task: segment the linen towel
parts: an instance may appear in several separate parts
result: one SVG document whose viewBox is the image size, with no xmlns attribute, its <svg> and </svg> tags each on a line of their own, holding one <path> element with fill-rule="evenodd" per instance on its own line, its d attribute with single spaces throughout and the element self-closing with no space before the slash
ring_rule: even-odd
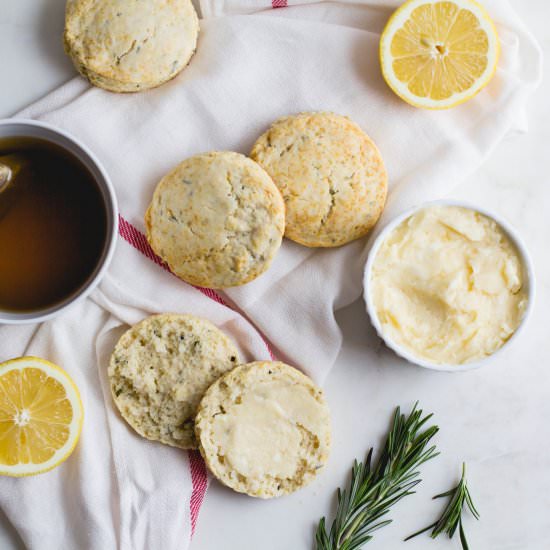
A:
<svg viewBox="0 0 550 550">
<path fill-rule="evenodd" d="M 248 285 L 218 293 L 197 290 L 171 275 L 149 248 L 144 237 L 143 215 L 158 179 L 185 157 L 206 150 L 234 150 L 247 154 L 256 138 L 279 116 L 310 110 L 328 110 L 350 116 L 372 137 L 381 150 L 389 175 L 389 199 L 379 227 L 404 209 L 424 201 L 441 198 L 478 167 L 497 144 L 510 132 L 526 130 L 525 105 L 540 78 L 540 54 L 538 46 L 505 0 L 488 0 L 484 3 L 497 24 L 502 46 L 498 70 L 490 85 L 471 101 L 450 111 L 434 112 L 413 109 L 394 95 L 381 78 L 378 60 L 378 36 L 397 1 L 311 2 L 231 0 L 201 0 L 202 20 L 197 53 L 180 76 L 158 89 L 134 95 L 117 95 L 91 87 L 78 76 L 19 115 L 47 121 L 76 135 L 96 153 L 113 180 L 120 204 L 120 237 L 109 273 L 90 297 L 54 320 L 37 326 L 0 327 L 0 360 L 25 354 L 39 355 L 59 364 L 72 375 L 81 391 L 86 415 L 80 443 L 66 463 L 52 472 L 29 479 L 0 479 L 0 506 L 27 548 L 45 550 L 100 548 L 181 550 L 189 545 L 207 483 L 204 465 L 197 455 L 144 440 L 135 434 L 115 412 L 106 380 L 107 360 L 117 339 L 127 327 L 153 312 L 190 312 L 208 318 L 233 337 L 247 359 L 270 358 L 269 342 L 276 356 L 304 370 L 321 384 L 341 348 L 341 335 L 333 313 L 360 297 L 363 266 L 368 248 L 367 238 L 334 250 L 307 249 L 286 240 L 270 271 Z"/>
</svg>

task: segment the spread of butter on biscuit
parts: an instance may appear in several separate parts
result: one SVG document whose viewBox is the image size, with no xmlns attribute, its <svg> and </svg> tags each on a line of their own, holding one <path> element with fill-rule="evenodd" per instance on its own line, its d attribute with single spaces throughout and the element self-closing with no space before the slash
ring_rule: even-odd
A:
<svg viewBox="0 0 550 550">
<path fill-rule="evenodd" d="M 213 429 L 214 438 L 225 458 L 240 475 L 247 477 L 250 481 L 265 477 L 286 479 L 295 476 L 307 454 L 311 452 L 308 445 L 324 445 L 324 439 L 319 435 L 324 432 L 327 421 L 325 408 L 311 393 L 308 387 L 283 380 L 273 380 L 253 389 L 244 390 L 236 403 L 222 414 L 214 416 Z"/>
<path fill-rule="evenodd" d="M 376 254 L 369 283 L 375 309 L 385 334 L 417 357 L 439 364 L 462 364 L 483 358 L 495 352 L 511 337 L 522 321 L 527 305 L 523 266 L 518 251 L 498 224 L 493 220 L 471 209 L 453 206 L 433 206 L 421 210 L 406 219 L 389 234 Z"/>
</svg>

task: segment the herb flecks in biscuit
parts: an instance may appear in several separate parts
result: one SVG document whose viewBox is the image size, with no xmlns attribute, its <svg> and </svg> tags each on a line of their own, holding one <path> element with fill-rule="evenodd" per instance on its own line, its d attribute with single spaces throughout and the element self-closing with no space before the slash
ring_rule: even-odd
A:
<svg viewBox="0 0 550 550">
<path fill-rule="evenodd" d="M 255 143 L 251 155 L 270 175 L 284 197 L 286 208 L 286 237 L 308 247 L 330 247 L 339 246 L 363 236 L 375 225 L 385 204 L 387 185 L 387 176 L 381 156 L 373 141 L 354 123 L 345 117 L 331 113 L 315 112 L 280 118 Z"/>
<path fill-rule="evenodd" d="M 187 64 L 195 51 L 199 27 L 198 18 L 191 0 L 151 1 L 119 0 L 73 0 L 67 3 L 64 38 L 65 50 L 72 59 L 77 70 L 94 85 L 115 92 L 134 92 L 158 86 L 176 76 Z"/>
<path fill-rule="evenodd" d="M 198 448 L 194 433 L 194 417 L 201 398 L 210 384 L 239 363 L 238 351 L 232 341 L 209 321 L 189 315 L 161 314 L 147 318 L 124 333 L 113 351 L 108 371 L 113 399 L 121 414 L 134 430 L 144 437 L 170 445 L 183 448 Z"/>
<path fill-rule="evenodd" d="M 256 278 L 268 269 L 281 244 L 284 231 L 284 202 L 277 188 L 269 176 L 258 164 L 241 154 L 229 152 L 210 152 L 186 159 L 159 182 L 145 217 L 147 237 L 154 251 L 165 260 L 176 275 L 191 284 L 212 288 L 223 288 L 244 284 Z"/>
</svg>

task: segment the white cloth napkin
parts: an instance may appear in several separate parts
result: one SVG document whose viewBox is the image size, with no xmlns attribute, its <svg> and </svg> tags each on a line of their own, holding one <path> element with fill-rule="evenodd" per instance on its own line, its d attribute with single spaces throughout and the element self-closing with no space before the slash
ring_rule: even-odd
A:
<svg viewBox="0 0 550 550">
<path fill-rule="evenodd" d="M 187 548 L 206 486 L 205 468 L 197 456 L 147 441 L 135 435 L 114 410 L 105 377 L 108 357 L 119 335 L 131 324 L 156 311 L 191 312 L 211 319 L 238 342 L 246 359 L 270 357 L 262 337 L 243 316 L 175 278 L 150 259 L 143 238 L 143 215 L 158 179 L 185 157 L 206 150 L 233 150 L 247 153 L 255 140 L 276 117 L 305 110 L 330 110 L 352 117 L 380 146 L 389 173 L 390 193 L 382 224 L 410 205 L 444 196 L 477 167 L 503 137 L 515 130 L 525 131 L 525 103 L 540 78 L 540 50 L 505 0 L 485 0 L 485 4 L 497 24 L 503 46 L 498 72 L 489 86 L 469 103 L 445 112 L 427 112 L 409 107 L 389 91 L 380 74 L 377 49 L 380 30 L 397 2 L 380 0 L 310 4 L 271 10 L 285 1 L 201 0 L 203 18 L 197 53 L 181 76 L 158 89 L 135 95 L 118 95 L 101 91 L 78 77 L 20 114 L 59 125 L 84 141 L 103 162 L 116 187 L 122 218 L 122 234 L 109 272 L 93 295 L 55 320 L 36 326 L 0 328 L 0 360 L 29 353 L 57 362 L 72 375 L 81 390 L 85 409 L 84 429 L 77 450 L 64 465 L 49 473 L 29 479 L 0 479 L 0 506 L 27 548 L 44 550 L 75 549 L 178 549 Z M 311 250 L 286 241 L 269 272 L 246 286 L 221 293 L 223 299 L 245 314 L 272 344 L 277 356 L 299 367 L 321 383 L 339 353 L 341 337 L 333 312 L 360 297 L 362 272 L 368 242 L 362 240 L 335 250 Z"/>
</svg>

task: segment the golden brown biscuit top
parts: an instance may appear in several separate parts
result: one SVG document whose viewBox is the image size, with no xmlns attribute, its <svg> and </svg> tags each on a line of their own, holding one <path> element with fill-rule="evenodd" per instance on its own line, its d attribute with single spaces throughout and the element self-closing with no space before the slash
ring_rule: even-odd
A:
<svg viewBox="0 0 550 550">
<path fill-rule="evenodd" d="M 241 154 L 229 152 L 212 152 L 195 156 L 185 160 L 160 181 L 146 215 L 147 235 L 152 247 L 170 266 L 175 273 L 183 279 L 197 285 L 220 288 L 242 284 L 251 280 L 266 270 L 280 246 L 284 230 L 284 205 L 281 195 L 269 176 L 259 165 Z"/>
<path fill-rule="evenodd" d="M 280 119 L 258 139 L 251 152 L 251 157 L 264 167 L 281 191 L 287 208 L 286 236 L 306 246 L 337 246 L 362 236 L 376 223 L 385 202 L 387 182 L 386 172 L 379 152 L 372 140 L 354 123 L 345 117 L 331 113 L 318 112 L 301 114 Z"/>
<path fill-rule="evenodd" d="M 164 0 L 146 1 L 124 0 L 74 0 L 68 3 L 66 13 L 65 41 L 68 52 L 74 58 L 76 63 L 84 66 L 87 72 L 92 72 L 101 77 L 123 83 L 142 83 L 144 87 L 165 81 L 184 67 L 195 50 L 198 32 L 198 17 L 190 0 Z"/>
</svg>

